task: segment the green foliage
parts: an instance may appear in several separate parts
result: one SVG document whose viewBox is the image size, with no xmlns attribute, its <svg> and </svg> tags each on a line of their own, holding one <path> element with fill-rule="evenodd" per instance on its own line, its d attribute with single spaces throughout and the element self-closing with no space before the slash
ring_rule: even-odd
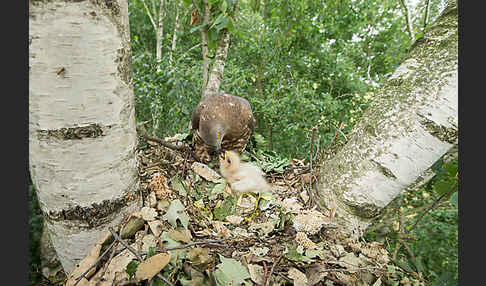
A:
<svg viewBox="0 0 486 286">
<path fill-rule="evenodd" d="M 29 245 L 28 244 L 29 252 L 28 256 L 29 272 L 29 281 L 32 283 L 37 283 L 41 281 L 41 271 L 40 248 L 40 242 L 42 234 L 43 226 L 43 219 L 37 198 L 35 189 L 33 185 L 29 185 L 28 192 L 28 221 L 29 231 L 28 235 Z"/>
<path fill-rule="evenodd" d="M 139 262 L 135 260 L 132 260 L 127 266 L 125 270 L 125 271 L 130 278 L 134 276 L 139 264 Z"/>
<path fill-rule="evenodd" d="M 448 204 L 433 209 L 427 213 L 409 234 L 417 240 L 407 240 L 406 242 L 415 258 L 415 263 L 404 247 L 399 250 L 395 264 L 408 273 L 416 272 L 431 285 L 457 285 L 458 275 L 458 213 L 457 204 Z M 417 191 L 404 194 L 402 198 L 398 200 L 398 208 L 405 209 L 410 209 L 430 206 L 444 194 L 452 189 L 456 190 L 449 200 L 457 200 L 457 159 L 446 160 L 442 158 L 436 162 L 432 168 L 436 175 L 424 186 Z M 399 234 L 394 231 L 386 234 L 390 246 L 389 251 L 393 254 Z M 404 229 L 409 230 L 418 218 L 417 214 L 405 221 Z M 371 233 L 366 239 L 375 240 L 377 233 Z M 449 201 L 448 197 L 442 197 L 441 201 Z"/>
</svg>

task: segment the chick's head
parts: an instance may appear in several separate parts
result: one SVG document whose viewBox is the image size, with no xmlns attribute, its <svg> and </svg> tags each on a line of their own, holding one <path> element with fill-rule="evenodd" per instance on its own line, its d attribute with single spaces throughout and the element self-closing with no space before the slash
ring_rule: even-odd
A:
<svg viewBox="0 0 486 286">
<path fill-rule="evenodd" d="M 236 152 L 232 151 L 226 151 L 222 153 L 221 154 L 219 158 L 220 160 L 220 168 L 222 172 L 222 173 L 228 174 L 232 174 L 236 172 L 237 172 L 240 167 L 240 158 L 238 154 Z M 222 175 L 225 176 L 224 174 Z"/>
</svg>

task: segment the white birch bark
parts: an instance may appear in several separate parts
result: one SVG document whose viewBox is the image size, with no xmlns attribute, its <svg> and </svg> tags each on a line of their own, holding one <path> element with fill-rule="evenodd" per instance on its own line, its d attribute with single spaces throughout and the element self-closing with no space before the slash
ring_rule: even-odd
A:
<svg viewBox="0 0 486 286">
<path fill-rule="evenodd" d="M 36 188 L 40 205 L 47 223 L 50 238 L 65 271 L 69 272 L 87 253 L 106 231 L 108 227 L 120 223 L 123 218 L 136 207 L 135 201 L 138 184 L 135 149 L 137 145 L 131 65 L 131 57 L 127 0 L 105 1 L 58 1 L 36 1 L 32 3 L 29 18 L 29 35 L 32 40 L 29 47 L 29 164 L 32 180 Z"/>
<path fill-rule="evenodd" d="M 165 17 L 165 0 L 161 0 L 160 3 L 159 11 L 158 16 L 158 21 L 156 31 L 156 54 L 157 68 L 157 72 L 161 71 L 160 65 L 162 56 L 162 47 L 163 27 L 163 21 Z M 155 9 L 154 12 L 155 14 Z"/>
<path fill-rule="evenodd" d="M 174 54 L 176 50 L 177 40 L 177 33 L 179 32 L 180 26 L 179 15 L 180 11 L 179 4 L 179 0 L 176 0 L 175 3 L 175 8 L 176 12 L 174 29 L 173 31 L 173 35 L 171 47 L 171 50 L 169 54 L 169 60 L 172 64 L 173 60 L 173 54 Z"/>
<path fill-rule="evenodd" d="M 225 29 L 221 30 L 222 34 L 216 50 L 215 58 L 213 62 L 212 67 L 204 93 L 204 95 L 208 94 L 217 93 L 219 90 L 224 73 L 224 70 L 228 53 L 230 38 L 229 32 Z"/>
<path fill-rule="evenodd" d="M 203 73 L 202 86 L 201 93 L 204 98 L 209 76 L 209 69 L 210 65 L 209 58 L 209 49 L 208 42 L 209 44 L 208 33 L 208 23 L 210 19 L 210 12 L 207 0 L 202 0 L 202 24 L 206 24 L 200 28 L 201 34 L 202 49 L 203 63 Z"/>
<path fill-rule="evenodd" d="M 320 207 L 330 209 L 337 205 L 336 217 L 343 227 L 350 232 L 358 233 L 358 226 L 362 231 L 368 226 L 371 219 L 396 196 L 415 181 L 457 141 L 458 129 L 458 54 L 457 7 L 453 5 L 449 6 L 429 29 L 424 36 L 415 43 L 407 60 L 401 64 L 385 85 L 379 91 L 376 98 L 364 114 L 349 136 L 349 140 L 335 156 L 324 162 L 321 168 L 317 190 L 315 194 Z"/>
</svg>

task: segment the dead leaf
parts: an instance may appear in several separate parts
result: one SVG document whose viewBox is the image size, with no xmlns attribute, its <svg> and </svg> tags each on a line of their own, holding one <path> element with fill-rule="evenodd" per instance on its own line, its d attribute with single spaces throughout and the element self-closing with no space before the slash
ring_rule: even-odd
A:
<svg viewBox="0 0 486 286">
<path fill-rule="evenodd" d="M 108 264 L 106 272 L 104 275 L 100 285 L 98 286 L 105 286 L 116 285 L 115 281 L 118 281 L 125 278 L 129 278 L 125 270 L 127 266 L 132 260 L 136 258 L 132 252 L 126 249 L 113 258 L 109 265 Z M 98 271 L 98 272 L 90 281 L 99 281 L 102 271 Z M 135 243 L 130 246 L 136 247 Z"/>
<path fill-rule="evenodd" d="M 304 210 L 296 216 L 293 221 L 293 225 L 295 229 L 299 232 L 301 231 L 305 232 L 309 234 L 315 234 L 319 232 L 321 228 L 325 226 L 328 227 L 332 227 L 336 224 L 332 222 L 329 217 L 325 216 L 317 210 Z"/>
<path fill-rule="evenodd" d="M 307 286 L 308 282 L 306 275 L 295 268 L 293 267 L 291 268 L 290 268 L 288 272 L 288 276 L 294 280 L 294 285 L 297 286 Z"/>
<path fill-rule="evenodd" d="M 217 221 L 213 221 L 212 224 L 214 228 L 214 229 L 220 237 L 227 238 L 231 236 L 231 234 L 229 230 L 224 226 L 223 222 Z"/>
<path fill-rule="evenodd" d="M 236 225 L 240 224 L 243 220 L 244 218 L 240 216 L 232 215 L 228 216 L 227 215 L 225 219 L 232 224 Z"/>
<path fill-rule="evenodd" d="M 125 239 L 132 236 L 139 230 L 142 228 L 145 222 L 143 219 L 137 216 L 132 215 L 127 223 L 123 228 L 121 232 L 121 238 Z"/>
<path fill-rule="evenodd" d="M 66 286 L 71 286 L 75 284 L 77 278 L 94 264 L 98 258 L 100 254 L 101 248 L 105 241 L 112 237 L 111 232 L 107 232 L 96 244 L 85 258 L 79 262 L 77 266 L 70 274 L 67 283 L 66 281 Z M 93 268 L 84 276 L 87 277 L 82 279 L 78 285 L 84 285 L 82 284 L 88 285 L 88 281 L 89 280 L 85 279 L 91 277 L 95 272 L 97 268 Z"/>
<path fill-rule="evenodd" d="M 306 276 L 308 279 L 308 285 L 311 286 L 315 285 L 321 281 L 327 276 L 329 272 L 323 272 L 322 270 L 326 270 L 326 266 L 322 264 L 313 264 L 306 268 Z"/>
<path fill-rule="evenodd" d="M 135 215 L 139 217 L 140 217 L 146 221 L 153 221 L 157 215 L 157 211 L 153 208 L 147 207 L 143 207 L 141 210 L 133 214 Z"/>
<path fill-rule="evenodd" d="M 148 222 L 149 227 L 153 234 L 157 237 L 159 237 L 163 230 L 163 223 L 159 220 L 156 220 Z"/>
<path fill-rule="evenodd" d="M 282 201 L 282 206 L 286 211 L 287 212 L 297 213 L 298 212 L 302 209 L 302 205 L 298 203 L 298 201 L 296 197 L 290 197 L 292 198 L 287 198 Z"/>
<path fill-rule="evenodd" d="M 261 285 L 263 284 L 264 270 L 262 266 L 255 264 L 248 264 L 247 266 L 248 268 L 251 280 L 257 284 L 257 285 Z"/>
<path fill-rule="evenodd" d="M 156 275 L 169 263 L 172 254 L 166 253 L 160 253 L 151 257 L 139 264 L 136 271 L 135 275 L 135 279 L 138 281 L 149 279 L 153 278 Z"/>
<path fill-rule="evenodd" d="M 195 248 L 190 249 L 187 254 L 186 258 L 192 262 L 192 264 L 196 266 L 204 264 L 211 262 L 211 257 L 209 253 L 209 249 L 199 247 L 195 247 Z"/>
<path fill-rule="evenodd" d="M 191 27 L 192 25 L 196 25 L 198 22 L 197 10 L 193 10 L 191 13 L 191 18 L 190 23 Z"/>
<path fill-rule="evenodd" d="M 176 241 L 180 241 L 186 243 L 191 242 L 191 237 L 189 237 L 186 231 L 180 231 L 172 229 L 168 231 L 168 236 L 174 240 Z"/>
</svg>

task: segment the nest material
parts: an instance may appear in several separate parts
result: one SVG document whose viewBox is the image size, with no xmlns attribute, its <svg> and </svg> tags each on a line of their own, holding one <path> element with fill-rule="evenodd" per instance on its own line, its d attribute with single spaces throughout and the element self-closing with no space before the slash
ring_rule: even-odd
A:
<svg viewBox="0 0 486 286">
<path fill-rule="evenodd" d="M 187 279 L 197 273 L 209 281 L 214 280 L 215 268 L 220 261 L 220 255 L 238 260 L 249 269 L 251 278 L 245 281 L 266 281 L 268 285 L 278 285 L 291 281 L 301 273 L 307 278 L 307 285 L 336 285 L 371 285 L 379 279 L 386 284 L 400 278 L 397 274 L 398 270 L 390 271 L 391 264 L 387 252 L 382 244 L 374 242 L 357 241 L 341 231 L 336 226 L 328 227 L 333 223 L 328 213 L 307 207 L 300 194 L 308 188 L 309 169 L 302 160 L 291 160 L 291 164 L 285 168 L 283 173 L 268 172 L 265 177 L 272 186 L 274 198 L 266 207 L 260 207 L 259 214 L 250 220 L 244 219 L 237 213 L 230 213 L 218 218 L 219 213 L 231 209 L 227 195 L 222 191 L 224 182 L 209 182 L 198 176 L 191 168 L 191 157 L 179 151 L 172 150 L 161 146 L 148 144 L 146 148 L 138 151 L 140 175 L 144 206 L 156 212 L 156 216 L 145 222 L 129 240 L 144 249 L 154 248 L 163 253 L 167 247 L 162 238 L 164 232 L 181 243 L 191 251 L 191 255 L 177 258 L 191 266 L 173 270 L 170 277 L 174 283 L 180 279 Z M 171 212 L 178 214 L 186 213 L 188 217 L 186 230 L 178 220 L 174 226 L 167 218 Z M 107 273 L 104 278 L 119 283 L 127 283 L 130 279 L 127 274 L 111 276 Z M 171 210 L 172 204 L 176 200 L 180 201 L 182 208 L 178 210 Z M 288 209 L 289 198 L 301 207 Z M 223 243 L 207 243 L 205 242 L 224 238 L 229 239 Z M 202 257 L 193 255 L 202 251 L 206 254 Z M 287 209 L 281 203 L 287 198 Z M 152 237 L 148 246 L 146 236 Z M 181 233 L 178 240 L 174 233 Z"/>
</svg>

